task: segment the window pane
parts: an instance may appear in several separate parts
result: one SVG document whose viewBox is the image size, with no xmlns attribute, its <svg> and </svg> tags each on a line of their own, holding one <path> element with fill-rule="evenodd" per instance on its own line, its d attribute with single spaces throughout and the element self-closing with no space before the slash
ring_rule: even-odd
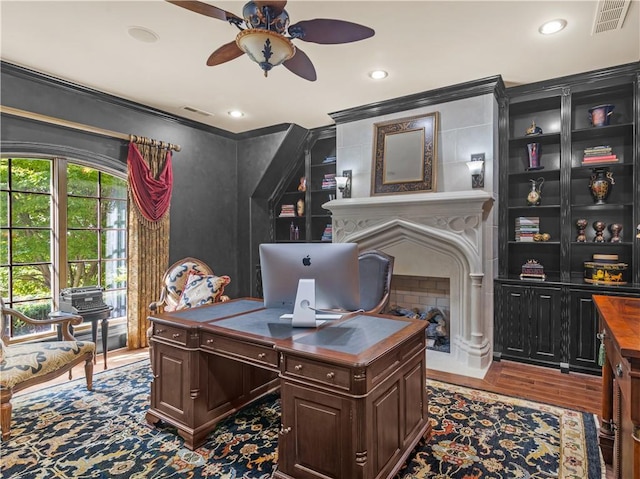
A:
<svg viewBox="0 0 640 479">
<path fill-rule="evenodd" d="M 124 200 L 102 200 L 102 211 L 101 226 L 104 228 L 126 228 L 127 216 L 127 202 Z"/>
<path fill-rule="evenodd" d="M 102 272 L 101 284 L 105 289 L 126 288 L 126 260 L 119 261 L 106 261 L 101 264 L 103 265 Z"/>
<path fill-rule="evenodd" d="M 12 288 L 14 301 L 24 301 L 51 297 L 51 264 L 39 265 L 18 266 L 13 268 Z"/>
<path fill-rule="evenodd" d="M 11 263 L 30 263 L 43 262 L 47 263 L 51 261 L 51 234 L 50 230 L 38 229 L 26 229 L 22 230 L 12 230 L 12 252 Z"/>
<path fill-rule="evenodd" d="M 0 232 L 0 264 L 9 264 L 8 240 L 9 236 L 9 230 L 3 228 Z"/>
<path fill-rule="evenodd" d="M 50 209 L 51 201 L 51 196 L 49 195 L 26 193 L 14 193 L 11 194 L 12 203 L 11 220 L 13 227 L 49 227 L 51 223 L 51 213 Z"/>
<path fill-rule="evenodd" d="M 6 158 L 0 158 L 0 189 L 8 189 L 8 159 Z"/>
<path fill-rule="evenodd" d="M 127 234 L 126 230 L 107 230 L 102 232 L 102 259 L 110 259 L 125 258 L 127 254 L 126 249 Z"/>
<path fill-rule="evenodd" d="M 85 198 L 69 197 L 68 199 L 67 216 L 68 214 L 67 222 L 68 228 L 94 228 L 99 227 L 97 223 L 98 219 L 97 210 L 98 212 L 98 200 L 91 198 Z"/>
<path fill-rule="evenodd" d="M 127 181 L 105 173 L 101 173 L 101 180 L 102 188 L 101 195 L 102 197 L 111 198 L 116 198 L 127 199 Z"/>
<path fill-rule="evenodd" d="M 0 267 L 0 297 L 2 297 L 6 304 L 8 301 L 9 291 L 8 287 L 9 283 L 9 267 Z"/>
<path fill-rule="evenodd" d="M 67 235 L 67 256 L 70 261 L 78 260 L 97 259 L 98 257 L 98 231 L 82 230 L 70 230 Z"/>
<path fill-rule="evenodd" d="M 70 164 L 67 166 L 68 188 L 68 194 L 78 196 L 89 196 L 96 197 L 98 194 L 98 171 L 89 167 L 78 165 Z"/>
<path fill-rule="evenodd" d="M 113 307 L 113 312 L 112 310 L 111 317 L 113 318 L 126 316 L 126 308 L 127 304 L 126 299 L 126 290 L 117 290 L 115 291 L 108 291 L 104 293 L 104 298 L 106 304 Z"/>
<path fill-rule="evenodd" d="M 50 300 L 46 300 L 44 301 L 31 302 L 25 303 L 13 304 L 13 308 L 21 312 L 27 316 L 34 319 L 47 319 L 52 309 Z M 12 317 L 12 337 L 19 337 L 37 333 L 48 332 L 53 329 L 52 325 L 34 325 L 24 322 L 18 318 Z"/>
<path fill-rule="evenodd" d="M 9 194 L 6 192 L 0 192 L 0 227 L 6 227 L 9 225 L 8 220 L 9 222 L 8 213 L 8 208 Z"/>
<path fill-rule="evenodd" d="M 35 192 L 50 192 L 51 184 L 51 161 L 39 159 L 11 159 L 11 176 L 12 190 L 28 191 Z"/>
<path fill-rule="evenodd" d="M 94 286 L 98 285 L 98 262 L 94 261 L 86 261 L 82 262 L 68 263 L 68 282 L 67 287 L 77 287 Z"/>
</svg>

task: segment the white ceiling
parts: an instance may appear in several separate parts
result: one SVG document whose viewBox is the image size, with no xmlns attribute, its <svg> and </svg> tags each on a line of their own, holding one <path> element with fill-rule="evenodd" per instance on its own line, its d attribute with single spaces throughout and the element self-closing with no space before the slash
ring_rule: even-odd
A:
<svg viewBox="0 0 640 479">
<path fill-rule="evenodd" d="M 271 71 L 267 79 L 246 55 L 219 66 L 209 67 L 204 63 L 216 48 L 234 39 L 238 30 L 226 22 L 207 17 L 159 0 L 136 1 L 0 1 L 1 29 L 1 56 L 3 60 L 219 128 L 237 133 L 282 123 L 295 123 L 308 129 L 333 123 L 328 113 L 500 74 L 508 87 L 640 60 L 640 0 L 632 0 L 622 29 L 591 35 L 598 1 L 485 1 L 481 0 L 417 1 L 327 1 L 291 0 L 286 6 L 292 23 L 313 18 L 335 18 L 363 24 L 376 30 L 375 37 L 351 44 L 323 45 L 294 41 L 313 61 L 319 78 L 314 82 L 305 81 L 281 66 Z M 559 17 L 569 21 L 565 31 L 545 37 L 538 33 L 539 24 Z M 160 39 L 154 43 L 144 43 L 132 38 L 127 31 L 134 25 L 155 31 Z M 241 16 L 243 1 L 208 1 L 218 7 Z M 367 72 L 380 68 L 389 71 L 389 78 L 377 82 L 368 78 Z M 211 118 L 184 111 L 185 105 L 212 113 Z M 231 109 L 241 109 L 247 114 L 239 120 L 226 115 Z"/>
</svg>

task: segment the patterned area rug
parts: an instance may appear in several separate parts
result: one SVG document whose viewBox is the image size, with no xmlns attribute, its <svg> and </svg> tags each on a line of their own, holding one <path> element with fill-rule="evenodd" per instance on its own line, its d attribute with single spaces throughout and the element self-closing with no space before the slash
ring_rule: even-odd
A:
<svg viewBox="0 0 640 479">
<path fill-rule="evenodd" d="M 14 399 L 12 439 L 2 444 L 1 475 L 8 478 L 166 478 L 265 479 L 271 477 L 277 462 L 277 445 L 280 410 L 278 394 L 271 394 L 221 422 L 202 447 L 194 451 L 183 448 L 183 441 L 171 427 L 151 428 L 145 421 L 151 376 L 147 360 L 94 375 L 94 392 L 87 392 L 83 378 Z M 601 479 L 604 475 L 594 419 L 592 415 L 428 380 L 429 407 L 434 433 L 429 443 L 419 444 L 396 477 L 400 479 L 552 478 Z"/>
</svg>

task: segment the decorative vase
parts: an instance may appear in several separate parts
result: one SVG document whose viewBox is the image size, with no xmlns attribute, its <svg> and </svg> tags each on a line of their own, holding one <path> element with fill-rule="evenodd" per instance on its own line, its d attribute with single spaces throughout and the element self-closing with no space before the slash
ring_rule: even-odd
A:
<svg viewBox="0 0 640 479">
<path fill-rule="evenodd" d="M 540 204 L 541 200 L 541 193 L 542 187 L 544 183 L 544 179 L 542 177 L 537 180 L 530 179 L 531 189 L 528 194 L 526 200 L 528 206 L 536 206 Z"/>
<path fill-rule="evenodd" d="M 527 171 L 531 171 L 543 169 L 545 167 L 540 165 L 541 145 L 540 143 L 527 143 L 528 164 Z"/>
<path fill-rule="evenodd" d="M 622 225 L 618 223 L 614 223 L 609 226 L 609 230 L 610 230 L 612 236 L 611 237 L 610 242 L 614 243 L 618 243 L 621 242 L 620 233 L 622 230 Z"/>
<path fill-rule="evenodd" d="M 595 231 L 595 236 L 593 240 L 595 242 L 605 242 L 603 234 L 606 226 L 606 223 L 602 221 L 596 221 L 593 223 L 593 227 Z"/>
<path fill-rule="evenodd" d="M 579 219 L 576 221 L 576 225 L 578 229 L 578 234 L 576 238 L 576 242 L 586 242 L 586 237 L 585 230 L 588 223 L 586 219 Z"/>
<path fill-rule="evenodd" d="M 615 182 L 611 171 L 607 168 L 594 168 L 591 176 L 589 184 L 590 191 L 595 201 L 595 204 L 605 204 L 608 197 Z"/>
<path fill-rule="evenodd" d="M 589 119 L 592 125 L 596 127 L 605 126 L 609 125 L 611 116 L 615 107 L 614 105 L 610 104 L 605 104 L 592 107 L 588 111 Z"/>
</svg>

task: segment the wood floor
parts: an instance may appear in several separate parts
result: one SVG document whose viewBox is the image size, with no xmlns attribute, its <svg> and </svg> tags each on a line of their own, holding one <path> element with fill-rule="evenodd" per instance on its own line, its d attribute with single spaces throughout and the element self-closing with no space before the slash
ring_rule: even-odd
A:
<svg viewBox="0 0 640 479">
<path fill-rule="evenodd" d="M 599 414 L 601 405 L 601 385 L 599 377 L 575 373 L 566 374 L 556 370 L 507 361 L 493 362 L 484 379 L 476 379 L 433 370 L 427 370 L 427 378 L 530 400 L 595 414 Z M 148 358 L 148 349 L 130 351 L 124 349 L 108 352 L 108 365 L 110 369 Z M 55 380 L 20 391 L 16 396 L 68 381 L 68 377 L 64 375 Z M 84 378 L 84 366 L 77 366 L 72 372 L 73 378 Z M 104 366 L 102 355 L 98 355 L 97 363 L 94 367 L 94 373 L 102 371 Z M 613 478 L 612 470 L 607 467 L 607 478 Z"/>
</svg>

